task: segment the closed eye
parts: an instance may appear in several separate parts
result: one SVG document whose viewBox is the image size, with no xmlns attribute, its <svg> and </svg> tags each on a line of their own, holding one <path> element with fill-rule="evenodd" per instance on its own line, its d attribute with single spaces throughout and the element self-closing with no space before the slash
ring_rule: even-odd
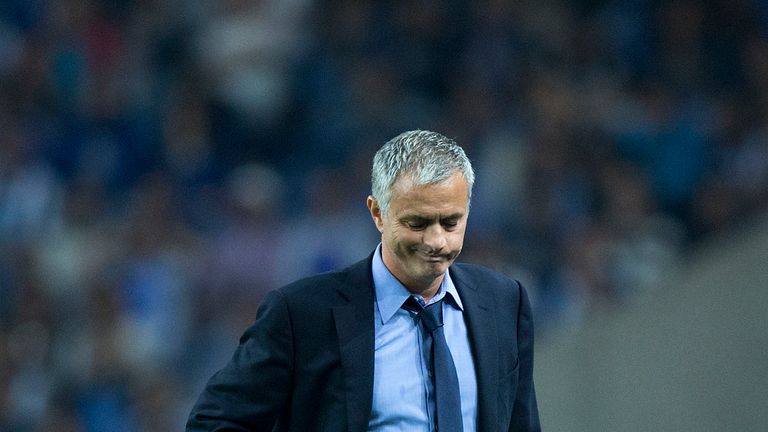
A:
<svg viewBox="0 0 768 432">
<path fill-rule="evenodd" d="M 457 227 L 459 223 L 459 219 L 457 218 L 450 218 L 442 221 L 441 222 L 442 225 L 447 229 L 453 228 Z"/>
<path fill-rule="evenodd" d="M 415 220 L 417 221 L 406 221 L 405 223 L 410 229 L 415 230 L 421 230 L 426 228 L 428 224 L 424 221 L 420 220 Z"/>
</svg>

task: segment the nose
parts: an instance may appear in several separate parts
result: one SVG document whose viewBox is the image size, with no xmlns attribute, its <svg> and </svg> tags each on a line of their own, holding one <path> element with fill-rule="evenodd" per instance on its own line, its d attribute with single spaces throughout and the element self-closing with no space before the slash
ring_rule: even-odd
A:
<svg viewBox="0 0 768 432">
<path fill-rule="evenodd" d="M 432 253 L 441 252 L 447 245 L 447 231 L 439 224 L 432 224 L 423 231 L 422 243 L 429 248 Z"/>
</svg>

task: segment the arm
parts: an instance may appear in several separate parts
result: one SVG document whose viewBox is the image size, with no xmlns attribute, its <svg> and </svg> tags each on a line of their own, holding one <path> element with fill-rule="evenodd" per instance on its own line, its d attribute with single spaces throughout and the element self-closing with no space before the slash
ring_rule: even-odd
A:
<svg viewBox="0 0 768 432">
<path fill-rule="evenodd" d="M 519 296 L 517 335 L 519 366 L 519 374 L 517 391 L 509 430 L 517 432 L 522 431 L 540 431 L 538 412 L 533 377 L 533 351 L 534 337 L 531 307 L 524 288 L 518 282 Z"/>
<path fill-rule="evenodd" d="M 258 310 L 255 322 L 241 337 L 239 346 L 230 362 L 210 379 L 191 412 L 186 427 L 187 432 L 208 431 L 271 431 L 276 421 L 285 411 L 286 402 L 291 395 L 293 362 L 292 326 L 286 302 L 280 292 L 274 291 L 269 293 L 265 300 Z"/>
</svg>

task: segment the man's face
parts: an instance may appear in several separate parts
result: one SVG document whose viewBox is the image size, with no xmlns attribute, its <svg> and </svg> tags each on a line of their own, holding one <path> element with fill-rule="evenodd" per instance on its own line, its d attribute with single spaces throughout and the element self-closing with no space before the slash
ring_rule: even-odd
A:
<svg viewBox="0 0 768 432">
<path fill-rule="evenodd" d="M 376 201 L 372 197 L 368 197 L 368 207 L 376 225 L 382 235 L 382 258 L 387 267 L 397 279 L 413 292 L 429 294 L 430 298 L 438 289 L 444 273 L 461 252 L 468 214 L 468 185 L 463 175 L 458 172 L 439 184 L 416 185 L 408 175 L 402 176 L 393 185 L 388 215 L 384 216 Z"/>
</svg>

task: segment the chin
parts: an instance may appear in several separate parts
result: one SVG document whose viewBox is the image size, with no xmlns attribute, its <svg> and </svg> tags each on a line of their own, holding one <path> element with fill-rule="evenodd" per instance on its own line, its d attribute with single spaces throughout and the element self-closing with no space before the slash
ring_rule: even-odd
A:
<svg viewBox="0 0 768 432">
<path fill-rule="evenodd" d="M 444 274 L 449 267 L 448 263 L 441 263 L 438 265 L 431 265 L 424 269 L 422 273 L 423 275 L 423 279 L 428 280 L 432 280 Z"/>
</svg>

